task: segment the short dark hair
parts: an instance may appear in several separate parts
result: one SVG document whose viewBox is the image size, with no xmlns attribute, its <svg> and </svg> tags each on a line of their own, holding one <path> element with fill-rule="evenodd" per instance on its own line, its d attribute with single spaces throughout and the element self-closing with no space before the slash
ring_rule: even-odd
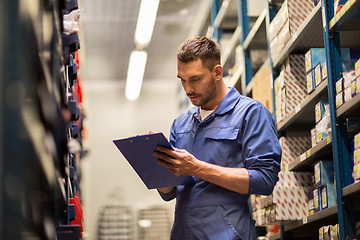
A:
<svg viewBox="0 0 360 240">
<path fill-rule="evenodd" d="M 215 65 L 220 64 L 220 48 L 218 44 L 209 38 L 205 37 L 198 36 L 187 40 L 178 47 L 177 53 L 177 57 L 179 61 L 186 63 L 197 60 L 197 59 L 201 59 L 203 66 L 208 68 L 211 71 Z"/>
</svg>

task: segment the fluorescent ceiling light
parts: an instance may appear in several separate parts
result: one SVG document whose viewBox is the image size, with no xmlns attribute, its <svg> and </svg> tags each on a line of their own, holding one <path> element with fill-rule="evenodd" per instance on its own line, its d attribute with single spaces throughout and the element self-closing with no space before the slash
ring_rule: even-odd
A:
<svg viewBox="0 0 360 240">
<path fill-rule="evenodd" d="M 133 51 L 130 56 L 128 71 L 127 76 L 125 93 L 127 98 L 132 101 L 136 100 L 139 96 L 143 79 L 144 72 L 146 64 L 147 58 L 147 53 L 144 51 Z"/>
<path fill-rule="evenodd" d="M 136 43 L 138 47 L 146 47 L 149 43 L 151 39 L 156 18 L 158 8 L 160 0 L 142 0 L 140 6 L 135 33 L 135 43 Z"/>
</svg>

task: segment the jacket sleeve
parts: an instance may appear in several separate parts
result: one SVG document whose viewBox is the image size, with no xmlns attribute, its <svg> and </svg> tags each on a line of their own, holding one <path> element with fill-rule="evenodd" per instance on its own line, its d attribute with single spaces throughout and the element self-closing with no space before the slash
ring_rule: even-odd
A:
<svg viewBox="0 0 360 240">
<path fill-rule="evenodd" d="M 271 194 L 275 185 L 278 180 L 278 172 L 280 171 L 281 149 L 277 136 L 274 119 L 271 113 L 260 103 L 258 102 L 249 108 L 244 119 L 242 130 L 242 150 L 245 161 L 245 167 L 247 168 L 249 176 L 249 194 L 256 194 L 267 195 Z"/>
<path fill-rule="evenodd" d="M 163 193 L 159 191 L 158 192 L 161 197 L 164 201 L 169 201 L 175 198 L 176 198 L 176 187 L 177 189 L 176 185 L 171 191 L 167 193 Z M 175 129 L 175 119 L 171 127 L 170 133 L 170 137 L 169 141 L 172 146 L 176 147 L 176 143 L 175 142 L 176 138 Z"/>
</svg>

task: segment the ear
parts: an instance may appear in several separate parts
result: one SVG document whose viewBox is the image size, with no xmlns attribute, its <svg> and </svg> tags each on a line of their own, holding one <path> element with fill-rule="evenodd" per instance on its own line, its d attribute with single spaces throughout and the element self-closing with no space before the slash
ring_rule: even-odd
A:
<svg viewBox="0 0 360 240">
<path fill-rule="evenodd" d="M 221 79 L 223 74 L 223 69 L 221 65 L 219 64 L 218 64 L 214 66 L 214 75 L 215 79 Z"/>
</svg>

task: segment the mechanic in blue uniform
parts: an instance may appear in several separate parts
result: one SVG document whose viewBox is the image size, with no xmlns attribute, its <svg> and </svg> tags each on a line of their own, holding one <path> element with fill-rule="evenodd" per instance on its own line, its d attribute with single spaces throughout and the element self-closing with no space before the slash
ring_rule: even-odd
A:
<svg viewBox="0 0 360 240">
<path fill-rule="evenodd" d="M 218 45 L 213 41 L 205 37 L 195 37 L 184 42 L 177 51 L 177 58 L 178 76 L 187 95 L 195 107 L 179 116 L 172 124 L 170 138 L 170 143 L 176 148 L 173 151 L 159 146 L 153 154 L 159 158 L 158 163 L 164 165 L 174 174 L 178 176 L 193 176 L 195 183 L 190 185 L 162 188 L 158 189 L 162 198 L 167 201 L 176 198 L 175 217 L 170 239 L 182 240 L 205 239 L 217 240 L 240 239 L 244 240 L 255 239 L 255 227 L 249 209 L 248 202 L 249 194 L 270 195 L 278 179 L 278 173 L 280 169 L 281 148 L 278 141 L 273 117 L 265 107 L 257 101 L 240 95 L 236 88 L 228 88 L 223 81 L 223 69 L 220 63 L 220 50 Z"/>
</svg>

